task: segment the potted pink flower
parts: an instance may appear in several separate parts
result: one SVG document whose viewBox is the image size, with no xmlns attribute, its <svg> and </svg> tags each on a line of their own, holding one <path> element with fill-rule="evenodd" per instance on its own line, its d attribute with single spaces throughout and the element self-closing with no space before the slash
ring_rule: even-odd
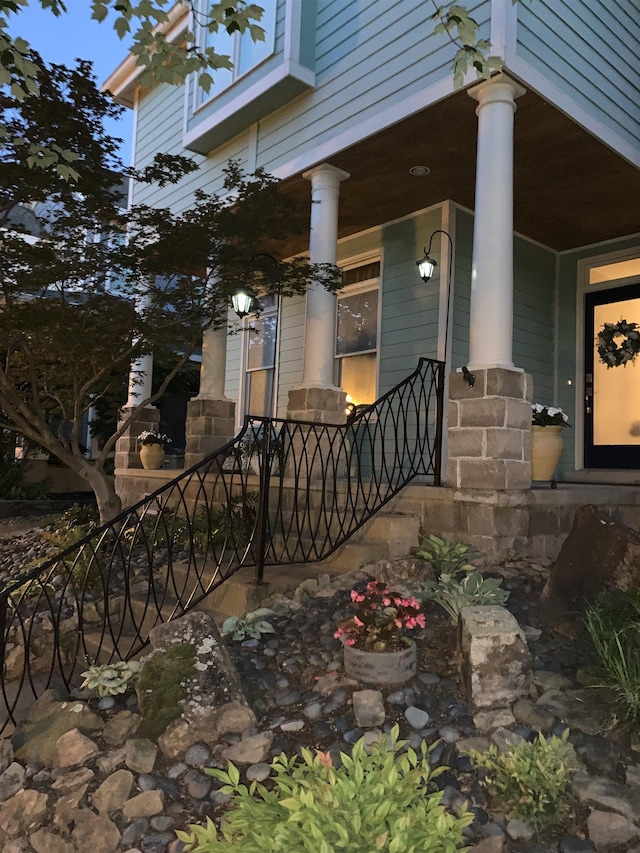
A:
<svg viewBox="0 0 640 853">
<path fill-rule="evenodd" d="M 370 581 L 362 591 L 357 589 L 351 590 L 351 601 L 356 608 L 353 615 L 339 624 L 334 636 L 343 643 L 345 672 L 361 681 L 380 684 L 401 683 L 408 680 L 416 673 L 416 645 L 405 633 L 426 627 L 425 616 L 417 599 L 391 591 L 384 582 Z"/>
</svg>

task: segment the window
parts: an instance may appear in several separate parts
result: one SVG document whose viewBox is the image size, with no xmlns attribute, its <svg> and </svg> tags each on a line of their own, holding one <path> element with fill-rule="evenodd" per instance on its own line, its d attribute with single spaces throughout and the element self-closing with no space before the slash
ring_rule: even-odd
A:
<svg viewBox="0 0 640 853">
<path fill-rule="evenodd" d="M 336 382 L 347 394 L 347 401 L 355 405 L 363 405 L 375 402 L 377 395 L 379 285 L 380 262 L 376 261 L 345 271 L 344 276 L 344 288 L 338 296 L 337 313 L 336 357 Z"/>
<path fill-rule="evenodd" d="M 260 0 L 259 6 L 264 10 L 259 24 L 265 31 L 265 40 L 255 42 L 248 31 L 242 34 L 236 33 L 230 36 L 222 26 L 215 34 L 203 30 L 202 38 L 204 47 L 211 47 L 219 54 L 229 56 L 233 65 L 232 69 L 221 68 L 212 73 L 213 81 L 208 93 L 198 87 L 198 105 L 206 103 L 228 88 L 238 79 L 250 71 L 273 54 L 275 45 L 276 11 L 277 0 Z M 207 12 L 210 0 L 202 0 L 203 14 Z"/>
<path fill-rule="evenodd" d="M 263 311 L 261 315 L 250 320 L 245 334 L 247 342 L 246 347 L 245 407 L 247 415 L 273 417 L 274 400 L 278 310 L 277 298 L 271 295 L 261 298 Z"/>
</svg>

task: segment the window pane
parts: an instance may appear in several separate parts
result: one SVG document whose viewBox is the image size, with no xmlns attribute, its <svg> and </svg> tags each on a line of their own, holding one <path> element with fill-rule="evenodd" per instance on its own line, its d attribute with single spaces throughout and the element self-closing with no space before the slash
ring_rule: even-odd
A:
<svg viewBox="0 0 640 853">
<path fill-rule="evenodd" d="M 377 357 L 376 352 L 343 358 L 338 360 L 340 372 L 339 384 L 347 394 L 354 405 L 372 404 L 376 399 L 376 390 L 377 386 L 376 379 Z"/>
<path fill-rule="evenodd" d="M 240 38 L 240 53 L 236 77 L 248 71 L 272 54 L 274 49 L 275 33 L 276 0 L 260 0 L 259 4 L 264 11 L 259 24 L 265 31 L 265 40 L 254 42 L 249 31 L 245 32 Z"/>
<path fill-rule="evenodd" d="M 336 354 L 343 355 L 375 349 L 377 344 L 378 289 L 374 289 L 369 291 L 340 298 L 338 302 L 338 320 Z"/>
<path fill-rule="evenodd" d="M 229 35 L 223 27 L 213 34 L 205 30 L 205 46 L 213 48 L 217 54 L 221 55 L 228 56 L 232 63 L 234 58 L 234 37 Z M 233 69 L 220 68 L 210 73 L 213 79 L 209 92 L 207 94 L 201 89 L 202 100 L 208 100 L 221 92 L 233 83 Z"/>
<path fill-rule="evenodd" d="M 270 417 L 273 412 L 273 379 L 274 373 L 273 369 L 266 369 L 264 370 L 258 370 L 247 374 L 248 388 L 248 409 L 247 414 L 255 416 L 261 416 Z"/>
<path fill-rule="evenodd" d="M 344 284 L 345 286 L 370 280 L 380 276 L 380 261 L 377 261 L 367 264 L 344 271 Z"/>
<path fill-rule="evenodd" d="M 248 335 L 249 335 L 247 369 L 252 370 L 268 367 L 273 367 L 275 363 L 275 352 L 277 321 L 277 316 L 264 316 L 253 320 L 250 324 Z"/>
</svg>

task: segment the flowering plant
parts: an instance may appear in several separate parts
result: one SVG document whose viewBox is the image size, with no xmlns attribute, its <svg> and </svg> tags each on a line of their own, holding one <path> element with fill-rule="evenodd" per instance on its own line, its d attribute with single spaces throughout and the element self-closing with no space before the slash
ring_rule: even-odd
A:
<svg viewBox="0 0 640 853">
<path fill-rule="evenodd" d="M 401 650 L 407 647 L 408 643 L 407 639 L 401 635 L 402 631 L 425 627 L 425 614 L 420 612 L 421 604 L 416 598 L 403 596 L 390 590 L 385 583 L 371 580 L 363 591 L 353 588 L 351 592 L 351 601 L 358 606 L 354 615 L 340 624 L 334 635 L 345 645 L 352 646 L 365 650 L 380 652 Z"/>
<path fill-rule="evenodd" d="M 597 347 L 599 358 L 608 368 L 625 365 L 629 362 L 634 362 L 640 351 L 640 330 L 637 324 L 633 322 L 629 323 L 624 319 L 615 324 L 605 322 L 602 329 L 597 336 Z M 616 338 L 623 338 L 619 345 L 616 342 Z"/>
<path fill-rule="evenodd" d="M 569 421 L 567 415 L 559 408 L 536 403 L 532 403 L 532 424 L 535 426 L 555 426 L 570 427 Z"/>
<path fill-rule="evenodd" d="M 160 444 L 166 447 L 167 443 L 171 443 L 171 439 L 165 434 L 157 432 L 153 430 L 147 430 L 139 433 L 138 439 L 141 445 L 145 445 Z"/>
</svg>

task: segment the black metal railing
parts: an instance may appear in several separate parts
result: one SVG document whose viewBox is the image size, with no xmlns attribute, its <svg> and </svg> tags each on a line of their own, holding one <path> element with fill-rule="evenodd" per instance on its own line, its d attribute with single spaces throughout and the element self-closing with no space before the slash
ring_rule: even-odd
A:
<svg viewBox="0 0 640 853">
<path fill-rule="evenodd" d="M 0 590 L 0 655 L 2 662 L 1 692 L 8 720 L 14 721 L 43 690 L 58 681 L 73 687 L 88 664 L 131 659 L 147 645 L 150 629 L 195 607 L 243 566 L 256 566 L 256 582 L 262 582 L 266 565 L 322 560 L 329 556 L 405 486 L 417 477 L 432 485 L 440 485 L 444 363 L 421 359 L 415 372 L 372 405 L 362 408 L 345 423 L 328 424 L 248 417 L 238 437 L 108 523 L 44 563 L 6 582 Z"/>
</svg>

